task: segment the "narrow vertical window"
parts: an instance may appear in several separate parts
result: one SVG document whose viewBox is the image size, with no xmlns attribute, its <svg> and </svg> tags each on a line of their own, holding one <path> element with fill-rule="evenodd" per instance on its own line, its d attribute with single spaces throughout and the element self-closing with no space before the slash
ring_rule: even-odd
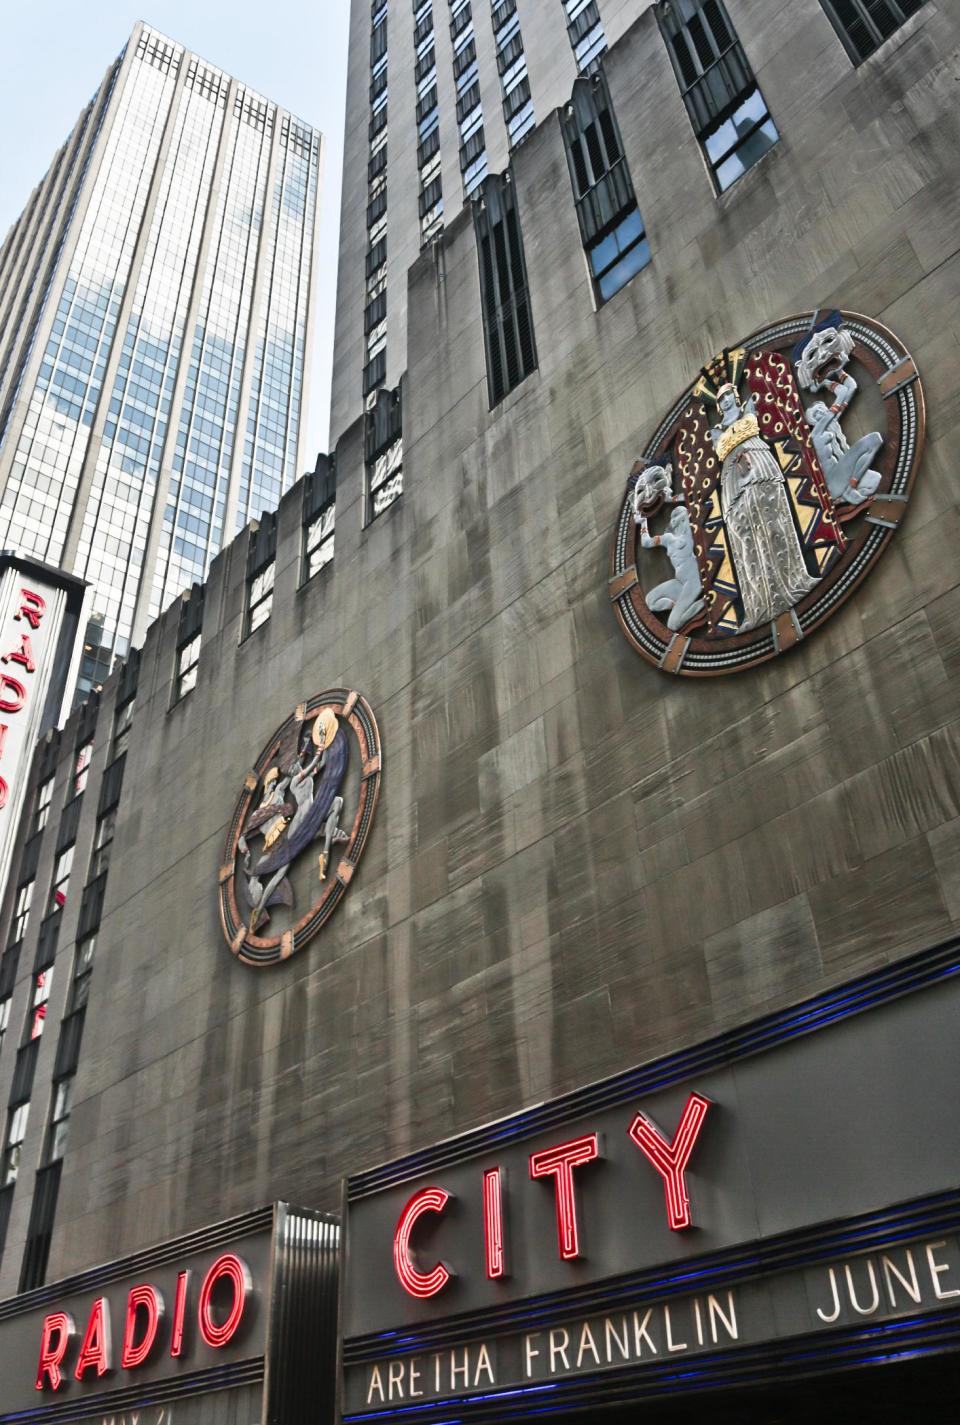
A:
<svg viewBox="0 0 960 1425">
<path fill-rule="evenodd" d="M 22 940 L 26 928 L 33 897 L 34 881 L 30 880 L 18 887 L 15 903 L 10 935 L 10 944 Z"/>
<path fill-rule="evenodd" d="M 365 471 L 366 479 L 365 524 L 369 524 L 387 510 L 403 493 L 402 389 L 398 386 L 394 391 L 379 391 L 376 400 L 367 410 L 365 418 Z"/>
<path fill-rule="evenodd" d="M 607 47 L 607 43 L 596 0 L 564 0 L 569 38 L 580 73 L 591 73 L 596 69 Z"/>
<path fill-rule="evenodd" d="M 45 1278 L 57 1202 L 62 1164 L 57 1159 L 36 1173 L 30 1216 L 18 1290 L 24 1292 L 43 1285 Z"/>
<path fill-rule="evenodd" d="M 495 406 L 537 367 L 537 360 L 522 240 L 511 175 L 507 173 L 487 180 L 480 198 L 474 205 L 474 217 L 479 259 L 481 292 L 490 407 Z"/>
<path fill-rule="evenodd" d="M 920 10 L 926 0 L 821 0 L 821 5 L 837 32 L 854 64 L 859 64 L 868 57 L 909 18 Z"/>
<path fill-rule="evenodd" d="M 54 777 L 50 776 L 38 786 L 37 797 L 34 814 L 32 833 L 36 833 L 44 829 L 48 821 L 54 786 Z"/>
<path fill-rule="evenodd" d="M 66 904 L 74 854 L 74 846 L 70 845 L 59 854 L 56 860 L 48 906 L 48 914 L 60 909 Z"/>
<path fill-rule="evenodd" d="M 694 131 L 703 149 L 718 192 L 724 192 L 776 143 L 780 137 L 722 0 L 658 0 L 657 17 Z"/>
<path fill-rule="evenodd" d="M 491 14 L 503 100 L 503 113 L 511 149 L 517 146 L 534 126 L 534 112 L 516 0 L 491 0 Z"/>
<path fill-rule="evenodd" d="M 317 466 L 304 480 L 304 500 L 302 514 L 303 546 L 301 573 L 301 583 L 305 583 L 331 564 L 334 558 L 336 495 L 336 471 L 335 456 L 318 455 Z"/>
<path fill-rule="evenodd" d="M 19 1171 L 22 1154 L 22 1147 L 25 1136 L 29 1111 L 29 1102 L 22 1102 L 10 1111 L 2 1162 L 0 1166 L 0 1185 L 6 1186 L 16 1181 Z"/>
<path fill-rule="evenodd" d="M 111 750 L 112 760 L 127 751 L 135 706 L 135 697 L 131 696 L 116 710 Z"/>
<path fill-rule="evenodd" d="M 173 702 L 178 702 L 196 687 L 201 649 L 204 600 L 204 586 L 195 583 L 190 590 L 181 595 L 180 611 L 178 624 Z"/>
<path fill-rule="evenodd" d="M 92 739 L 82 744 L 77 750 L 73 780 L 73 789 L 75 794 L 81 793 L 85 788 L 88 778 L 93 749 L 93 743 Z"/>
<path fill-rule="evenodd" d="M 605 78 L 601 69 L 591 76 L 578 78 L 561 122 L 581 234 L 599 303 L 607 301 L 651 260 L 644 224 L 637 204 Z"/>
<path fill-rule="evenodd" d="M 248 551 L 246 590 L 246 607 L 244 621 L 244 636 L 248 636 L 266 623 L 271 616 L 274 590 L 276 546 L 276 518 L 273 513 L 261 515 L 260 523 L 251 533 Z"/>
</svg>

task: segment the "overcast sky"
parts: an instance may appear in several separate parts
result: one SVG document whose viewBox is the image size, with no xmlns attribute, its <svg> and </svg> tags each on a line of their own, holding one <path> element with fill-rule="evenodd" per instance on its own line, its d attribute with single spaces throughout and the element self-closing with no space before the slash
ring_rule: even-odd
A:
<svg viewBox="0 0 960 1425">
<path fill-rule="evenodd" d="M 142 19 L 323 131 L 326 142 L 326 168 L 321 195 L 315 354 L 301 467 L 312 468 L 314 453 L 327 448 L 341 178 L 349 0 L 153 0 L 147 8 L 132 8 L 122 0 L 9 0 L 3 7 L 3 46 L 0 52 L 0 242 L 98 85 L 109 63 L 122 49 L 137 19 Z"/>
</svg>

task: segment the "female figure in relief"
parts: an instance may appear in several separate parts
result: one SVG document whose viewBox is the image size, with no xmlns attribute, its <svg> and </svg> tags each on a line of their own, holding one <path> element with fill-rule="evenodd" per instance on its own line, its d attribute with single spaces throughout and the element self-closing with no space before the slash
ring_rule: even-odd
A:
<svg viewBox="0 0 960 1425">
<path fill-rule="evenodd" d="M 716 401 L 721 421 L 710 432 L 721 467 L 720 490 L 722 511 L 743 605 L 743 618 L 738 628 L 743 633 L 791 609 L 819 582 L 806 568 L 781 469 L 771 451 L 761 438 L 753 398 L 741 405 L 736 386 L 728 382 L 717 391 Z"/>
</svg>

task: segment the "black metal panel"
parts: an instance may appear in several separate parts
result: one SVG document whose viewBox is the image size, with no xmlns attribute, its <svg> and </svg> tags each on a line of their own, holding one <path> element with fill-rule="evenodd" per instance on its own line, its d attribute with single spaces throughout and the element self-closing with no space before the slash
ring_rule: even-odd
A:
<svg viewBox="0 0 960 1425">
<path fill-rule="evenodd" d="M 8 997 L 12 992 L 15 982 L 22 941 L 18 941 L 7 947 L 0 959 L 0 1000 Z"/>
<path fill-rule="evenodd" d="M 65 806 L 61 815 L 57 833 L 56 850 L 58 854 L 76 841 L 77 833 L 83 802 L 83 792 L 77 792 Z"/>
<path fill-rule="evenodd" d="M 76 939 L 81 940 L 96 930 L 100 923 L 107 878 L 106 871 L 85 886 L 83 891 Z"/>
<path fill-rule="evenodd" d="M 77 719 L 75 745 L 79 748 L 92 739 L 95 732 L 100 703 L 100 693 L 94 690 L 80 707 Z"/>
<path fill-rule="evenodd" d="M 340 1226 L 337 1219 L 329 1215 L 297 1209 L 281 1203 L 276 1208 L 273 1306 L 267 1375 L 267 1398 L 264 1425 L 332 1425 L 335 1413 Z"/>
<path fill-rule="evenodd" d="M 137 690 L 141 657 L 140 650 L 135 648 L 130 653 L 120 672 L 116 697 L 116 708 L 120 708 L 134 696 Z"/>
<path fill-rule="evenodd" d="M 61 732 L 57 729 L 51 729 L 45 735 L 39 747 L 36 779 L 38 783 L 45 781 L 51 776 L 55 774 L 60 752 Z"/>
<path fill-rule="evenodd" d="M 303 523 L 309 523 L 336 498 L 336 456 L 319 454 L 314 471 L 308 473 L 304 481 L 304 500 L 302 516 Z"/>
<path fill-rule="evenodd" d="M 39 855 L 43 837 L 43 830 L 37 832 L 26 842 L 21 857 L 17 878 L 18 886 L 35 878 L 39 859 Z"/>
<path fill-rule="evenodd" d="M 251 531 L 248 549 L 247 564 L 247 578 L 252 578 L 275 559 L 276 549 L 276 516 L 274 512 L 265 512 L 260 515 L 258 527 Z"/>
<path fill-rule="evenodd" d="M 104 774 L 101 784 L 97 815 L 99 819 L 118 804 L 122 788 L 126 753 L 121 753 L 110 765 Z"/>
<path fill-rule="evenodd" d="M 14 1183 L 0 1189 L 0 1258 L 3 1253 L 14 1191 Z"/>
<path fill-rule="evenodd" d="M 62 1166 L 62 1161 L 57 1161 L 36 1173 L 34 1191 L 18 1290 L 24 1292 L 42 1285 L 45 1277 L 56 1209 Z"/>
<path fill-rule="evenodd" d="M 188 593 L 181 601 L 177 642 L 178 647 L 182 647 L 189 643 L 201 632 L 204 606 L 204 586 L 195 582 Z"/>
<path fill-rule="evenodd" d="M 365 414 L 365 461 L 370 464 L 402 435 L 402 397 L 401 388 L 399 384 L 393 391 L 382 389 L 378 391 L 375 403 Z"/>
<path fill-rule="evenodd" d="M 62 909 L 58 908 L 41 921 L 34 963 L 33 972 L 37 974 L 52 964 L 55 958 L 62 919 Z"/>
<path fill-rule="evenodd" d="M 9 1106 L 13 1108 L 28 1101 L 31 1095 L 38 1051 L 40 1043 L 40 1039 L 34 1039 L 19 1050 L 15 1065 L 9 1100 Z"/>
<path fill-rule="evenodd" d="M 71 1014 L 62 1021 L 57 1048 L 53 1078 L 57 1079 L 68 1077 L 76 1072 L 85 1018 L 85 1007 Z"/>
</svg>

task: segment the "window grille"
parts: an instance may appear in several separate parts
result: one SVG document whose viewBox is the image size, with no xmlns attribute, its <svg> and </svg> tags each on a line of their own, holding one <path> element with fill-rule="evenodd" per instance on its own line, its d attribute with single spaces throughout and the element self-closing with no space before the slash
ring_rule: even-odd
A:
<svg viewBox="0 0 960 1425">
<path fill-rule="evenodd" d="M 174 693 L 174 703 L 183 698 L 196 686 L 202 638 L 202 625 L 204 598 L 204 587 L 195 583 L 188 593 L 183 594 L 180 610 L 177 639 Z"/>
<path fill-rule="evenodd" d="M 366 482 L 365 521 L 367 525 L 386 511 L 403 493 L 402 391 L 399 386 L 393 391 L 380 390 L 365 417 L 365 460 Z"/>
<path fill-rule="evenodd" d="M 908 19 L 920 10 L 926 0 L 821 0 L 822 7 L 831 21 L 853 62 L 858 64 L 867 58 Z"/>
<path fill-rule="evenodd" d="M 56 1161 L 36 1173 L 31 1210 L 18 1290 L 24 1292 L 43 1285 L 45 1279 L 57 1202 L 62 1165 L 60 1161 Z"/>
<path fill-rule="evenodd" d="M 306 582 L 333 561 L 335 538 L 336 469 L 334 456 L 319 455 L 315 470 L 308 474 L 304 482 L 304 498 L 302 514 L 303 550 L 301 582 Z"/>
<path fill-rule="evenodd" d="M 777 130 L 722 0 L 661 0 L 657 7 L 658 20 L 693 129 L 703 148 L 718 191 L 724 192 L 780 139 Z"/>
<path fill-rule="evenodd" d="M 266 513 L 261 516 L 259 526 L 251 532 L 248 552 L 245 636 L 250 634 L 267 622 L 272 612 L 275 570 L 276 540 L 276 514 Z"/>
<path fill-rule="evenodd" d="M 474 204 L 474 220 L 478 248 L 489 399 L 492 408 L 536 368 L 537 360 L 521 233 L 510 176 L 508 172 L 486 181 L 481 199 Z"/>
</svg>

